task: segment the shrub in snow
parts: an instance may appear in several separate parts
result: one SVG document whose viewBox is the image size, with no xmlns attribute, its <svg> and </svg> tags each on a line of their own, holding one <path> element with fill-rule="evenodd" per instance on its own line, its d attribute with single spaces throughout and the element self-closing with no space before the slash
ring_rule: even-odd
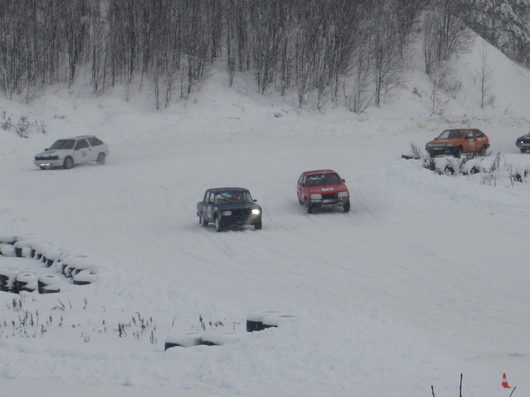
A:
<svg viewBox="0 0 530 397">
<path fill-rule="evenodd" d="M 21 116 L 17 124 L 16 129 L 16 133 L 21 137 L 27 138 L 28 134 L 28 129 L 29 131 L 30 124 L 27 117 L 25 116 Z"/>
<path fill-rule="evenodd" d="M 23 115 L 21 116 L 15 126 L 12 121 L 11 115 L 8 115 L 4 110 L 1 114 L 0 122 L 0 126 L 3 130 L 8 131 L 14 130 L 17 135 L 23 138 L 27 138 L 29 134 L 34 132 L 39 133 L 46 134 L 46 128 L 45 124 L 35 121 L 31 122 L 28 116 Z"/>
</svg>

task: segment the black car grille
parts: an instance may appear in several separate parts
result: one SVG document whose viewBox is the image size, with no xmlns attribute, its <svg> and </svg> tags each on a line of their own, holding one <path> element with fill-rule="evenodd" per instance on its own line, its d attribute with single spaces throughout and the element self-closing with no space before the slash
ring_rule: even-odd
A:
<svg viewBox="0 0 530 397">
<path fill-rule="evenodd" d="M 232 219 L 236 220 L 243 220 L 247 219 L 250 215 L 251 213 L 251 209 L 234 209 L 236 210 L 231 210 L 232 212 Z"/>
<path fill-rule="evenodd" d="M 332 193 L 330 194 L 322 194 L 322 198 L 325 199 L 337 199 L 337 195 L 336 193 Z"/>
<path fill-rule="evenodd" d="M 35 160 L 39 161 L 52 160 L 58 160 L 59 158 L 59 156 L 37 156 L 36 155 Z"/>
</svg>

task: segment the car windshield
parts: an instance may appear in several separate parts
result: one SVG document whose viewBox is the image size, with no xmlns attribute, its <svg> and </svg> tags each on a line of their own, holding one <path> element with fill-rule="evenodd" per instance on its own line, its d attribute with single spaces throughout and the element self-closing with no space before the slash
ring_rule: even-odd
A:
<svg viewBox="0 0 530 397">
<path fill-rule="evenodd" d="M 73 149 L 75 142 L 75 140 L 73 139 L 60 139 L 62 140 L 58 140 L 48 149 L 52 150 L 63 149 Z"/>
<path fill-rule="evenodd" d="M 320 174 L 316 174 L 308 175 L 307 178 L 306 184 L 309 186 L 332 185 L 340 184 L 340 177 L 335 173 L 324 173 Z"/>
<path fill-rule="evenodd" d="M 246 203 L 253 202 L 251 195 L 248 191 L 224 191 L 220 192 L 217 192 L 215 196 L 215 204 L 236 203 Z"/>
<path fill-rule="evenodd" d="M 462 133 L 461 130 L 445 130 L 436 138 L 439 139 L 449 139 L 460 138 L 462 137 Z"/>
</svg>

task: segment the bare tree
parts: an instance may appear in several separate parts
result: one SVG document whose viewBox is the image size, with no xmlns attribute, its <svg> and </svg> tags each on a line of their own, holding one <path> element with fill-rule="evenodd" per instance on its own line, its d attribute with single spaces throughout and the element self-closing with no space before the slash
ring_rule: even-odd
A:
<svg viewBox="0 0 530 397">
<path fill-rule="evenodd" d="M 487 55 L 487 51 L 486 47 L 483 47 L 481 57 L 481 65 L 479 73 L 480 99 L 480 105 L 482 109 L 491 104 L 494 98 L 491 94 L 491 80 L 493 72 L 491 68 L 488 63 Z"/>
</svg>

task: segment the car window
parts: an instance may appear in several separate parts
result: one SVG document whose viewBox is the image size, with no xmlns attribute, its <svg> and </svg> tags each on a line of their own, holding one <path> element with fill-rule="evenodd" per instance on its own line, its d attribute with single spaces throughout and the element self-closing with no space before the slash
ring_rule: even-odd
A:
<svg viewBox="0 0 530 397">
<path fill-rule="evenodd" d="M 444 130 L 438 137 L 438 138 L 445 139 L 457 139 L 462 137 L 462 131 L 460 130 Z"/>
<path fill-rule="evenodd" d="M 215 204 L 233 203 L 237 203 L 252 202 L 252 197 L 248 191 L 224 191 L 218 192 L 215 196 Z"/>
<path fill-rule="evenodd" d="M 75 146 L 75 150 L 79 150 L 88 147 L 88 143 L 83 139 L 79 140 L 78 140 Z"/>
<path fill-rule="evenodd" d="M 68 149 L 73 149 L 75 143 L 75 139 L 60 139 L 55 142 L 49 149 L 51 150 Z"/>
<path fill-rule="evenodd" d="M 475 136 L 481 138 L 479 137 L 484 137 L 485 135 L 479 130 L 474 130 L 474 134 Z"/>
<path fill-rule="evenodd" d="M 103 142 L 97 138 L 96 137 L 92 137 L 88 139 L 90 140 L 89 141 L 91 146 L 98 146 L 103 144 Z"/>
<path fill-rule="evenodd" d="M 307 178 L 307 185 L 311 186 L 330 185 L 335 185 L 340 183 L 340 177 L 335 173 L 321 173 L 323 174 L 318 174 L 308 175 Z"/>
</svg>

